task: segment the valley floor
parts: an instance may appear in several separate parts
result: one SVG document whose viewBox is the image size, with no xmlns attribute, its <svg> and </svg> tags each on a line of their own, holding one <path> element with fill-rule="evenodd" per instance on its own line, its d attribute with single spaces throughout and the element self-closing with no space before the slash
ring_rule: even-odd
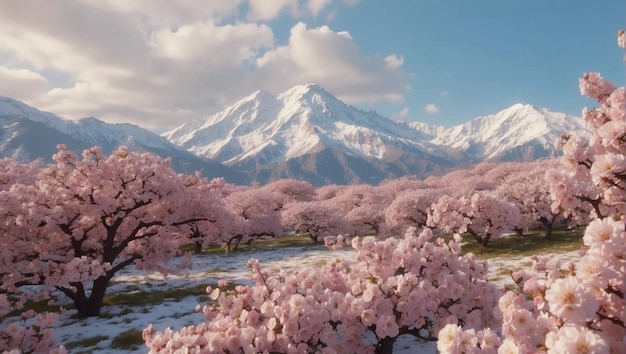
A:
<svg viewBox="0 0 626 354">
<path fill-rule="evenodd" d="M 196 305 L 205 303 L 209 297 L 201 291 L 206 285 L 215 284 L 218 279 L 225 279 L 237 283 L 249 282 L 246 264 L 250 258 L 257 258 L 266 271 L 286 270 L 307 267 L 319 267 L 330 258 L 339 257 L 351 257 L 356 253 L 350 248 L 331 251 L 322 246 L 265 248 L 264 249 L 227 254 L 206 254 L 195 256 L 193 269 L 187 270 L 178 276 L 169 276 L 165 280 L 160 273 L 151 273 L 135 271 L 128 271 L 115 277 L 112 285 L 107 293 L 116 295 L 111 299 L 117 299 L 117 305 L 109 305 L 103 308 L 101 318 L 72 319 L 73 310 L 68 310 L 55 330 L 55 337 L 72 353 L 146 353 L 147 349 L 140 340 L 142 330 L 152 323 L 156 331 L 162 331 L 168 326 L 175 330 L 190 324 L 197 324 L 204 320 L 203 314 L 194 312 Z M 513 283 L 508 276 L 509 270 L 516 270 L 529 267 L 532 263 L 529 257 L 507 257 L 490 259 L 490 279 L 502 287 Z M 398 340 L 393 353 L 436 353 L 436 344 L 419 341 L 407 336 Z M 158 301 L 146 294 L 157 293 L 164 294 L 171 292 L 177 294 L 175 298 Z M 577 252 L 567 252 L 553 255 L 571 261 L 577 257 Z M 186 289 L 196 295 L 184 296 Z"/>
</svg>

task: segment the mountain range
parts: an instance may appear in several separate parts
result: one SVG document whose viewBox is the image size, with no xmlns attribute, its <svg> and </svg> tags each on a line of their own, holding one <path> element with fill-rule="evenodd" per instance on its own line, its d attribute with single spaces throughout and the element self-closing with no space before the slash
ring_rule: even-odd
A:
<svg viewBox="0 0 626 354">
<path fill-rule="evenodd" d="M 461 164 L 469 164 L 484 161 L 527 161 L 556 155 L 553 142 L 564 132 L 588 134 L 582 119 L 530 105 L 518 104 L 495 114 L 476 118 L 462 125 L 449 128 L 417 122 L 395 122 L 372 111 L 366 112 L 345 104 L 317 84 L 296 86 L 276 96 L 259 90 L 217 114 L 193 120 L 163 134 L 169 141 L 199 156 L 214 159 L 246 174 L 252 180 L 262 183 L 281 178 L 295 178 L 308 180 L 317 185 L 330 184 L 371 183 L 408 174 L 422 177 L 455 168 Z"/>
<path fill-rule="evenodd" d="M 129 124 L 110 124 L 94 118 L 84 118 L 76 121 L 64 119 L 53 114 L 40 111 L 21 102 L 5 97 L 0 97 L 0 157 L 14 157 L 22 161 L 41 159 L 46 162 L 52 162 L 52 155 L 57 151 L 56 146 L 61 143 L 67 145 L 68 149 L 79 154 L 85 149 L 95 146 L 100 146 L 105 154 L 109 154 L 121 145 L 127 146 L 130 150 L 153 153 L 165 157 L 172 157 L 172 167 L 180 173 L 193 173 L 197 170 L 209 178 L 222 176 L 233 183 L 246 184 L 250 182 L 245 175 L 213 160 L 197 156 L 171 143 L 159 135 L 137 126 Z"/>
<path fill-rule="evenodd" d="M 309 84 L 296 86 L 276 96 L 263 91 L 255 92 L 222 111 L 210 116 L 191 120 L 159 136 L 138 126 L 129 124 L 109 124 L 92 117 L 71 121 L 36 109 L 13 99 L 0 97 L 0 156 L 14 156 L 23 160 L 39 158 L 49 161 L 58 142 L 77 152 L 98 144 L 106 154 L 123 144 L 133 150 L 146 151 L 172 158 L 173 166 L 179 172 L 189 173 L 198 170 L 209 178 L 223 176 L 230 183 L 247 184 L 253 181 L 263 184 L 281 178 L 305 179 L 316 185 L 332 184 L 377 183 L 387 178 L 415 175 L 421 178 L 446 171 L 459 166 L 484 161 L 527 161 L 556 155 L 553 142 L 564 132 L 588 135 L 582 119 L 526 104 L 518 104 L 495 114 L 476 118 L 464 124 L 449 128 L 418 122 L 396 122 L 371 111 L 363 111 L 342 102 L 318 85 Z"/>
</svg>

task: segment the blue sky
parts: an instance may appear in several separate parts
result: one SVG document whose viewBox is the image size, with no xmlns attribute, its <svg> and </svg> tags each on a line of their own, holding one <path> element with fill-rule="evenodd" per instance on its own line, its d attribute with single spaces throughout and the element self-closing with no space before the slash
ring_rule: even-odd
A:
<svg viewBox="0 0 626 354">
<path fill-rule="evenodd" d="M 364 109 L 372 109 L 392 119 L 427 122 L 448 127 L 466 122 L 477 116 L 495 113 L 520 101 L 578 116 L 583 106 L 595 103 L 579 95 L 578 79 L 585 71 L 596 71 L 624 86 L 626 71 L 623 60 L 624 51 L 616 46 L 616 31 L 626 26 L 626 2 L 614 0 L 597 2 L 577 0 L 476 1 L 458 0 L 298 0 L 166 1 L 72 0 L 16 2 L 0 2 L 0 83 L 0 93 L 70 119 L 92 116 L 111 122 L 130 122 L 160 132 L 192 119 L 214 113 L 259 89 L 278 94 L 294 85 L 315 82 L 348 103 Z"/>
</svg>

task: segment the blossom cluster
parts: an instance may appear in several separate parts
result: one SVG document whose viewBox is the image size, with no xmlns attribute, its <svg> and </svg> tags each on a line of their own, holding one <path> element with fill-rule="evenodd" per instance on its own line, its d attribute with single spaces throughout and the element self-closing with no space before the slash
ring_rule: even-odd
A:
<svg viewBox="0 0 626 354">
<path fill-rule="evenodd" d="M 427 218 L 427 224 L 431 227 L 436 227 L 446 232 L 452 232 L 460 234 L 469 233 L 483 246 L 487 246 L 490 239 L 499 237 L 504 233 L 519 225 L 520 221 L 519 208 L 513 204 L 490 194 L 482 193 L 474 193 L 470 198 L 462 197 L 442 196 L 437 202 L 432 205 Z"/>
<path fill-rule="evenodd" d="M 237 285 L 233 290 L 221 287 L 207 289 L 214 302 L 201 308 L 208 322 L 186 327 L 178 331 L 154 332 L 151 326 L 144 331 L 144 338 L 151 352 L 171 352 L 181 348 L 205 350 L 209 352 L 320 352 L 324 353 L 373 352 L 392 345 L 397 337 L 406 334 L 428 340 L 436 340 L 436 334 L 447 324 L 452 323 L 478 329 L 492 324 L 491 308 L 495 305 L 500 292 L 486 281 L 487 265 L 470 254 L 462 256 L 458 255 L 459 245 L 453 240 L 446 243 L 442 238 L 430 243 L 432 232 L 429 228 L 419 233 L 412 227 L 402 239 L 390 238 L 378 241 L 373 237 L 353 238 L 351 242 L 357 253 L 356 260 L 336 259 L 317 269 L 271 274 L 264 272 L 256 260 L 249 261 L 255 283 L 251 286 Z"/>
<path fill-rule="evenodd" d="M 597 109 L 583 111 L 583 116 L 594 134 L 588 142 L 582 138 L 565 136 L 561 142 L 564 152 L 562 171 L 553 171 L 546 176 L 551 182 L 551 193 L 554 199 L 553 207 L 565 209 L 571 214 L 587 211 L 590 221 L 583 236 L 584 248 L 578 262 L 563 265 L 552 259 L 537 259 L 531 272 L 513 273 L 513 279 L 519 284 L 519 290 L 506 292 L 499 300 L 498 313 L 503 339 L 497 353 L 529 353 L 537 351 L 551 353 L 623 353 L 626 346 L 626 220 L 626 89 L 616 87 L 597 73 L 587 73 L 580 80 L 581 93 L 600 102 Z M 445 353 L 457 353 L 461 347 L 467 352 L 493 352 L 493 348 L 483 346 L 478 335 L 454 323 L 440 331 L 439 349 Z M 617 44 L 626 48 L 625 32 L 619 31 Z"/>
</svg>

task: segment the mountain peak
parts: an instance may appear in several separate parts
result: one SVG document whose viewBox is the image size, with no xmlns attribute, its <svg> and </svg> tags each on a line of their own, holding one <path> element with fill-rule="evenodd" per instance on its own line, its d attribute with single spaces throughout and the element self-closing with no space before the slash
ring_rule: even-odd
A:
<svg viewBox="0 0 626 354">
<path fill-rule="evenodd" d="M 536 106 L 531 104 L 517 103 L 512 106 L 501 111 L 500 113 L 509 113 L 513 114 L 526 113 L 537 113 L 546 112 L 547 110 Z"/>
<path fill-rule="evenodd" d="M 286 102 L 292 102 L 299 101 L 303 99 L 309 101 L 315 100 L 316 97 L 324 101 L 330 101 L 328 100 L 338 101 L 335 97 L 323 88 L 317 84 L 309 83 L 310 84 L 297 85 L 282 93 L 276 96 L 279 100 L 283 100 Z"/>
<path fill-rule="evenodd" d="M 257 90 L 247 97 L 239 101 L 240 102 L 254 100 L 258 100 L 269 99 L 273 98 L 273 95 L 263 90 Z"/>
<path fill-rule="evenodd" d="M 584 125 L 579 118 L 555 112 L 529 104 L 518 103 L 512 106 L 494 114 L 478 117 L 469 122 L 449 129 L 432 141 L 437 144 L 449 146 L 462 151 L 471 152 L 470 160 L 503 160 L 520 158 L 526 160 L 542 156 L 552 156 L 556 154 L 553 147 L 554 141 L 564 132 L 577 132 L 577 134 L 585 134 Z M 527 150 L 522 153 L 522 147 Z"/>
<path fill-rule="evenodd" d="M 308 84 L 296 85 L 286 91 L 285 90 L 285 94 L 290 93 L 304 93 L 311 92 L 328 94 L 328 92 L 318 84 L 314 83 L 306 83 Z"/>
</svg>

